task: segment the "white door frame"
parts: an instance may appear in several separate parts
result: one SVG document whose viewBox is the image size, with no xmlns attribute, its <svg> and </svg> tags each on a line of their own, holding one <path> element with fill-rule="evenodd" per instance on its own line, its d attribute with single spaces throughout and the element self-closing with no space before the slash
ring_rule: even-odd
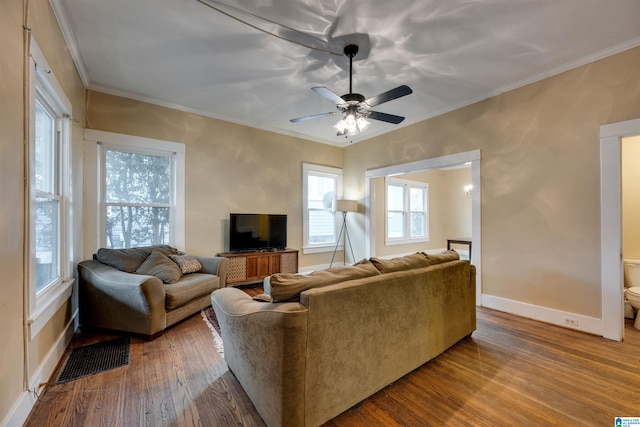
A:
<svg viewBox="0 0 640 427">
<path fill-rule="evenodd" d="M 365 243 L 366 259 L 375 256 L 375 235 L 372 231 L 372 224 L 375 224 L 375 210 L 373 210 L 375 194 L 372 194 L 372 179 L 388 176 L 397 175 L 445 167 L 470 162 L 473 191 L 472 196 L 472 251 L 470 255 L 476 268 L 476 304 L 481 306 L 482 295 L 481 231 L 481 212 L 480 149 L 467 152 L 459 153 L 440 157 L 374 169 L 365 171 Z"/>
<path fill-rule="evenodd" d="M 621 142 L 623 138 L 631 136 L 640 135 L 640 119 L 626 121 L 600 126 L 600 155 L 601 231 L 601 277 L 602 299 L 602 336 L 614 340 L 621 341 L 624 337 L 623 267 L 622 238 L 622 211 L 621 164 Z"/>
</svg>

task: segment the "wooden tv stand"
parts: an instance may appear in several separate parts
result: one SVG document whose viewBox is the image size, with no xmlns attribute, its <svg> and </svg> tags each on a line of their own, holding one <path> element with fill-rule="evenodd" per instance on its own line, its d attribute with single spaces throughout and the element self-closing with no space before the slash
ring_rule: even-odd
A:
<svg viewBox="0 0 640 427">
<path fill-rule="evenodd" d="M 228 252 L 218 253 L 217 256 L 229 258 L 229 266 L 227 274 L 227 284 L 232 286 L 254 284 L 259 283 L 267 276 L 277 273 L 298 273 L 298 250 L 294 249 L 285 249 L 283 250 L 273 250 L 242 252 Z"/>
</svg>

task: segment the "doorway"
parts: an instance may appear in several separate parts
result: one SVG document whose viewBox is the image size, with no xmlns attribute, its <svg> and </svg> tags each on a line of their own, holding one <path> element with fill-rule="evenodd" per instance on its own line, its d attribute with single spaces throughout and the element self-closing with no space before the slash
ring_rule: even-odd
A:
<svg viewBox="0 0 640 427">
<path fill-rule="evenodd" d="M 601 213 L 601 277 L 602 299 L 602 336 L 613 340 L 620 341 L 624 338 L 623 293 L 622 232 L 622 199 L 621 176 L 621 145 L 623 138 L 640 135 L 640 119 L 636 119 L 602 126 L 600 132 L 601 171 L 600 175 Z"/>
<path fill-rule="evenodd" d="M 471 184 L 474 190 L 471 194 L 471 204 L 472 208 L 471 219 L 472 240 L 473 244 L 470 256 L 476 267 L 476 305 L 481 305 L 482 296 L 481 251 L 481 213 L 480 204 L 481 200 L 480 161 L 480 150 L 466 152 L 408 163 L 368 170 L 365 175 L 365 243 L 366 259 L 376 255 L 376 237 L 372 230 L 373 226 L 376 222 L 376 210 L 371 208 L 375 205 L 376 194 L 373 190 L 373 179 L 454 166 L 459 164 L 470 163 L 471 171 Z"/>
</svg>

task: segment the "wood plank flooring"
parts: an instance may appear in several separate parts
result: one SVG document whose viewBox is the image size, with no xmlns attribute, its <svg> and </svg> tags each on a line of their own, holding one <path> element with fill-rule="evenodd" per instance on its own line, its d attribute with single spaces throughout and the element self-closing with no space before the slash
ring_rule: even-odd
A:
<svg viewBox="0 0 640 427">
<path fill-rule="evenodd" d="M 478 308 L 478 328 L 469 339 L 462 341 L 443 354 L 365 400 L 362 404 L 338 416 L 325 425 L 332 427 L 363 426 L 547 426 L 553 425 L 613 426 L 615 416 L 640 417 L 640 332 L 627 320 L 625 342 L 618 342 L 490 310 Z M 160 337 L 150 342 L 132 338 L 130 365 L 59 385 L 51 385 L 42 395 L 25 426 L 264 426 L 263 422 L 239 384 L 215 350 L 209 329 L 200 315 L 196 314 L 168 330 Z M 77 346 L 115 337 L 111 335 L 88 335 L 79 333 L 70 346 Z"/>
</svg>

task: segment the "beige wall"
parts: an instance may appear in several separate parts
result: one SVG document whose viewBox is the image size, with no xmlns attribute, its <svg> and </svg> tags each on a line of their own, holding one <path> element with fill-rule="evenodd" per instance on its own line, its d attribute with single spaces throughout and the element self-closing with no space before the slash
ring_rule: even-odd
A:
<svg viewBox="0 0 640 427">
<path fill-rule="evenodd" d="M 372 180 L 372 188 L 375 193 L 375 223 L 372 227 L 376 241 L 375 255 L 382 257 L 446 248 L 446 238 L 471 236 L 471 207 L 470 200 L 463 191 L 463 187 L 471 181 L 470 168 L 460 168 L 462 169 L 444 170 L 438 169 L 400 175 L 394 178 L 429 183 L 429 198 L 428 202 L 429 216 L 429 242 L 385 246 L 385 179 L 381 177 Z"/>
<path fill-rule="evenodd" d="M 628 259 L 640 260 L 640 137 L 624 138 L 621 145 L 622 177 L 622 208 L 623 230 L 623 258 Z"/>
<path fill-rule="evenodd" d="M 0 101 L 0 192 L 2 199 L 0 206 L 0 233 L 2 237 L 0 248 L 0 271 L 2 271 L 2 281 L 0 293 L 0 336 L 2 343 L 0 347 L 0 414 L 0 424 L 5 419 L 20 397 L 23 390 L 24 361 L 23 342 L 23 245 L 22 235 L 24 211 L 22 207 L 24 194 L 22 182 L 23 170 L 23 106 L 23 47 L 22 26 L 23 22 L 22 3 L 18 1 L 3 2 L 0 18 Z"/>
<path fill-rule="evenodd" d="M 600 254 L 599 125 L 640 117 L 640 73 L 640 48 L 635 48 L 487 100 L 345 148 L 345 187 L 350 189 L 349 198 L 365 199 L 365 170 L 481 149 L 482 282 L 484 294 L 599 318 L 601 313 Z M 364 244 L 360 244 L 356 257 L 364 253 Z M 363 242 L 365 238 L 356 235 L 354 241 Z M 363 230 L 365 226 L 353 227 L 354 232 Z"/>
<path fill-rule="evenodd" d="M 186 144 L 186 251 L 196 254 L 211 255 L 228 249 L 227 224 L 230 212 L 284 213 L 288 215 L 288 247 L 302 249 L 302 162 L 342 168 L 342 149 L 184 112 L 97 92 L 89 92 L 87 110 L 87 127 L 98 130 L 177 142 Z M 332 253 L 300 256 L 299 267 L 329 264 Z M 85 256 L 89 256 L 96 248 L 95 240 L 86 240 Z M 87 215 L 95 215 L 94 206 L 86 206 Z M 91 230 L 87 230 L 88 239 L 96 233 Z"/>
<path fill-rule="evenodd" d="M 47 0 L 32 0 L 28 2 L 11 0 L 3 2 L 0 18 L 0 36 L 2 51 L 0 58 L 0 183 L 2 198 L 0 209 L 0 233 L 3 242 L 0 248 L 0 270 L 3 278 L 0 296 L 0 318 L 2 347 L 0 351 L 0 423 L 13 419 L 20 419 L 20 411 L 28 408 L 33 394 L 26 392 L 27 385 L 37 371 L 42 369 L 49 356 L 54 355 L 53 363 L 57 362 L 56 351 L 63 350 L 68 341 L 65 331 L 71 319 L 72 308 L 70 300 L 64 304 L 32 341 L 23 329 L 26 285 L 24 278 L 24 244 L 23 237 L 25 212 L 24 208 L 25 194 L 23 186 L 24 166 L 24 118 L 25 102 L 23 92 L 25 77 L 25 49 L 23 26 L 30 28 L 52 71 L 72 103 L 74 117 L 77 121 L 72 127 L 72 138 L 73 188 L 78 191 L 72 195 L 74 202 L 81 202 L 82 175 L 81 170 L 82 132 L 84 125 L 84 89 Z M 80 219 L 74 225 L 75 241 L 73 252 L 76 260 L 80 253 Z M 81 218 L 81 203 L 72 205 L 74 217 Z M 24 7 L 26 2 L 29 8 L 25 13 Z"/>
<path fill-rule="evenodd" d="M 470 185 L 472 180 L 470 167 L 446 170 L 446 185 L 447 191 L 445 195 L 446 216 L 444 222 L 444 226 L 445 238 L 460 238 L 471 237 L 472 225 L 472 211 L 471 198 L 464 191 L 465 186 Z"/>
</svg>

